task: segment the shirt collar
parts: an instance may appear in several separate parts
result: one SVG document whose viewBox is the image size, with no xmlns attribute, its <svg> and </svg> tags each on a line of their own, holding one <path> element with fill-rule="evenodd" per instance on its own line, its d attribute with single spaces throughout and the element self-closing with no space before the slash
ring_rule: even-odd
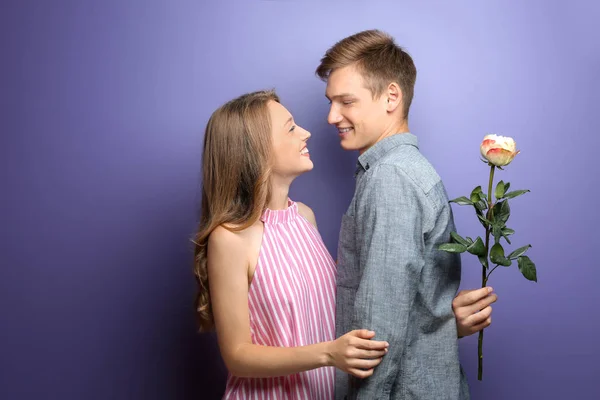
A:
<svg viewBox="0 0 600 400">
<path fill-rule="evenodd" d="M 406 145 L 410 145 L 418 148 L 418 141 L 416 136 L 408 132 L 404 133 L 396 134 L 385 138 L 376 143 L 358 157 L 357 168 L 356 174 L 362 169 L 365 171 L 377 164 L 378 161 L 387 153 L 391 150 L 399 146 Z"/>
</svg>

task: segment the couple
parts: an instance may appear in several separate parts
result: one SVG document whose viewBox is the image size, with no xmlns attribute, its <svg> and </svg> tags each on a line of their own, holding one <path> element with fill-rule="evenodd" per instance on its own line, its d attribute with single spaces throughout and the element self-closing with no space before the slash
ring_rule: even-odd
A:
<svg viewBox="0 0 600 400">
<path fill-rule="evenodd" d="M 202 330 L 216 329 L 221 353 L 229 372 L 224 399 L 468 399 L 470 393 L 459 363 L 457 338 L 474 333 L 490 325 L 491 306 L 496 299 L 490 288 L 461 292 L 455 297 L 460 281 L 460 256 L 437 250 L 438 245 L 449 241 L 454 222 L 444 186 L 430 163 L 419 153 L 416 137 L 409 132 L 408 117 L 417 72 L 410 56 L 396 45 L 393 38 L 379 30 L 363 31 L 340 41 L 326 52 L 316 72 L 327 83 L 326 95 L 330 102 L 328 122 L 337 128 L 342 149 L 359 151 L 355 194 L 342 221 L 336 265 L 318 233 L 316 219 L 309 206 L 288 199 L 289 186 L 297 176 L 314 168 L 306 145 L 311 134 L 298 125 L 273 91 L 248 93 L 223 105 L 213 113 L 207 125 L 204 139 L 202 211 L 195 251 L 195 272 L 199 286 L 197 310 Z"/>
</svg>

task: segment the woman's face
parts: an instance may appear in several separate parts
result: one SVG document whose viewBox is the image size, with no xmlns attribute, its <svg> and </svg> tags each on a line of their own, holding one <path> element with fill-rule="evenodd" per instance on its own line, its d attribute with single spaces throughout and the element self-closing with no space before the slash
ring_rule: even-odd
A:
<svg viewBox="0 0 600 400">
<path fill-rule="evenodd" d="M 296 124 L 290 112 L 278 102 L 270 101 L 268 107 L 271 118 L 272 128 L 273 162 L 273 174 L 284 179 L 294 178 L 303 173 L 313 169 L 313 164 L 311 160 L 307 146 L 307 140 L 310 138 L 311 134 Z"/>
</svg>

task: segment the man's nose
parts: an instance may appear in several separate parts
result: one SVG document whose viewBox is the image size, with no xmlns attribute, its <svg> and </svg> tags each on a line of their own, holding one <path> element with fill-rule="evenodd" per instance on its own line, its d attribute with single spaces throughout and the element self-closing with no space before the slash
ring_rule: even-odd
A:
<svg viewBox="0 0 600 400">
<path fill-rule="evenodd" d="M 332 104 L 330 107 L 330 109 L 327 120 L 329 124 L 335 125 L 336 124 L 340 122 L 341 122 L 342 118 L 341 114 L 338 111 L 336 106 Z"/>
</svg>

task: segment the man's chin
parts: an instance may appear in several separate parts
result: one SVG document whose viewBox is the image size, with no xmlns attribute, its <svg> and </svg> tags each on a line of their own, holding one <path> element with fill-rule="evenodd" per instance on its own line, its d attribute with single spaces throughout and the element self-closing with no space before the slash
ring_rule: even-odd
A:
<svg viewBox="0 0 600 400">
<path fill-rule="evenodd" d="M 354 144 L 352 142 L 343 140 L 343 141 L 340 142 L 340 146 L 343 150 L 348 151 L 356 151 L 360 149 Z"/>
</svg>

